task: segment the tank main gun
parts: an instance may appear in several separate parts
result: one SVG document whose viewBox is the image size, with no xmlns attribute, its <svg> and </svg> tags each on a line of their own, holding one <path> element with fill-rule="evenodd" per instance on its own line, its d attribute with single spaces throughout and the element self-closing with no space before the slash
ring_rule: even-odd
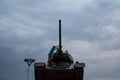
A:
<svg viewBox="0 0 120 80">
<path fill-rule="evenodd" d="M 69 51 L 63 52 L 62 49 L 62 41 L 61 37 L 62 39 L 61 35 L 62 37 L 61 33 L 62 29 L 61 31 L 61 20 L 59 20 L 59 45 L 57 46 L 53 46 L 50 51 L 49 53 L 48 64 L 54 63 L 58 65 L 61 64 L 62 63 L 68 63 L 70 66 L 73 62 L 73 58 L 72 57 L 68 52 Z M 57 51 L 54 53 L 55 48 Z M 61 67 L 62 67 L 62 66 L 61 65 Z M 59 63 L 59 64 L 58 64 L 58 63 Z"/>
<path fill-rule="evenodd" d="M 61 20 L 59 20 L 59 50 L 58 55 L 62 55 L 62 44 L 61 41 L 62 43 L 61 38 Z"/>
</svg>

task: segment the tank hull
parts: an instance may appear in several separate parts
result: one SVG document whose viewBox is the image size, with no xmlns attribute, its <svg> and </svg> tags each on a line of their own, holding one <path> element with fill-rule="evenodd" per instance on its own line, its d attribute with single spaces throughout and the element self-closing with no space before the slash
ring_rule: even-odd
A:
<svg viewBox="0 0 120 80">
<path fill-rule="evenodd" d="M 35 69 L 34 67 L 35 71 L 35 80 L 83 80 L 83 76 L 84 72 L 83 74 L 84 70 L 84 65 L 85 67 L 84 63 L 78 63 L 80 64 L 76 63 L 74 64 L 72 68 L 62 68 L 64 67 L 59 68 L 61 67 L 57 68 L 59 67 L 55 68 L 56 67 L 53 68 L 47 67 L 45 63 L 35 63 Z"/>
</svg>

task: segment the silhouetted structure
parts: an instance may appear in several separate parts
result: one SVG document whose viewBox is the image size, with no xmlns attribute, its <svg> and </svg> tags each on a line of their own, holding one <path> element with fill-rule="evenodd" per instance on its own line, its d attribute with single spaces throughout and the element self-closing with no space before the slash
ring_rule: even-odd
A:
<svg viewBox="0 0 120 80">
<path fill-rule="evenodd" d="M 85 64 L 83 63 L 76 62 L 74 63 L 72 56 L 67 52 L 69 51 L 64 52 L 62 51 L 61 38 L 61 20 L 59 20 L 59 46 L 53 46 L 50 51 L 48 55 L 48 60 L 47 64 L 44 62 L 38 62 L 34 64 L 35 78 L 35 80 L 83 80 L 83 77 Z M 53 51 L 57 50 L 56 51 L 56 52 Z"/>
<path fill-rule="evenodd" d="M 26 58 L 25 60 L 24 58 L 24 62 L 26 62 L 28 66 L 27 73 L 27 80 L 29 80 L 29 76 L 30 66 L 34 61 L 35 63 L 35 59 L 30 58 Z"/>
</svg>

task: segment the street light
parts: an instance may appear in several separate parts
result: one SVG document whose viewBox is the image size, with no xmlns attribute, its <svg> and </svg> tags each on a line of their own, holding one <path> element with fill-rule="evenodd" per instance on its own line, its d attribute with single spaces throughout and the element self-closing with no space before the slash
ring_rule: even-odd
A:
<svg viewBox="0 0 120 80">
<path fill-rule="evenodd" d="M 30 58 L 26 58 L 25 60 L 24 58 L 24 62 L 26 62 L 28 66 L 27 73 L 27 80 L 29 80 L 29 76 L 30 66 L 34 61 L 35 63 L 35 59 Z"/>
</svg>

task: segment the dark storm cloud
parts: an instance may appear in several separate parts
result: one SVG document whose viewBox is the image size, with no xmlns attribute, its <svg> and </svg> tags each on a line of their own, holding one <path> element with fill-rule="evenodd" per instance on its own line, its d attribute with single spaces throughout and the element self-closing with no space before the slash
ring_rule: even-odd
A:
<svg viewBox="0 0 120 80">
<path fill-rule="evenodd" d="M 49 0 L 51 1 L 45 0 L 34 0 L 36 1 L 30 0 L 1 0 L 0 3 L 0 64 L 0 79 L 19 80 L 26 79 L 26 64 L 23 62 L 24 58 L 28 57 L 29 55 L 34 58 L 38 61 L 47 61 L 47 54 L 52 45 L 57 45 L 58 43 L 58 19 L 62 18 L 63 40 L 63 49 L 66 50 L 66 48 L 70 52 L 74 59 L 86 63 L 85 72 L 85 80 L 119 80 L 120 78 L 119 60 L 120 56 L 119 51 L 120 53 L 120 43 L 119 45 L 120 38 L 119 33 L 120 35 L 120 26 L 119 28 L 120 22 L 119 24 L 120 18 L 119 14 L 120 12 L 120 6 L 119 0 L 111 0 L 107 1 L 103 0 L 86 0 L 82 1 L 78 0 L 72 1 L 74 0 Z M 33 65 L 31 68 L 31 80 L 34 79 L 33 72 Z"/>
</svg>

